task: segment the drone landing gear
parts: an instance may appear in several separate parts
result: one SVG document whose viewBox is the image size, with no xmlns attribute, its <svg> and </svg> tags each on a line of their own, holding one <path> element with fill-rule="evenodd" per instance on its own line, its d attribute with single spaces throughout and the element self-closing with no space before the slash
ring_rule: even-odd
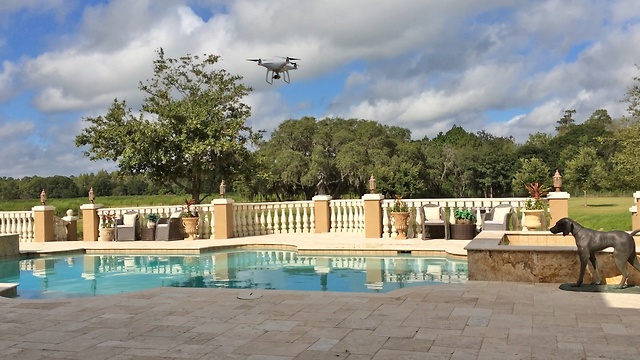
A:
<svg viewBox="0 0 640 360">
<path fill-rule="evenodd" d="M 277 80 L 282 78 L 285 83 L 289 84 L 290 82 L 290 75 L 288 71 L 286 70 L 282 71 L 282 75 L 281 76 L 279 72 L 276 72 L 272 70 L 267 70 L 266 77 L 266 82 L 271 85 L 273 84 L 273 79 Z M 270 78 L 270 74 L 272 74 L 271 76 Z"/>
</svg>

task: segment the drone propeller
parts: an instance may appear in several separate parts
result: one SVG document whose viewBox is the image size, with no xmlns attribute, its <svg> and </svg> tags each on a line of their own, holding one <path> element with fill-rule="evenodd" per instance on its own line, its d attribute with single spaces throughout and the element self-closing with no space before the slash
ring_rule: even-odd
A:
<svg viewBox="0 0 640 360">
<path fill-rule="evenodd" d="M 286 59 L 287 62 L 290 62 L 292 60 L 296 61 L 297 60 L 301 60 L 300 58 L 286 57 L 280 56 L 276 56 L 284 59 Z"/>
<path fill-rule="evenodd" d="M 247 59 L 247 61 L 250 61 L 257 62 L 259 66 L 260 65 L 262 64 L 262 59 L 258 58 L 260 59 Z"/>
</svg>

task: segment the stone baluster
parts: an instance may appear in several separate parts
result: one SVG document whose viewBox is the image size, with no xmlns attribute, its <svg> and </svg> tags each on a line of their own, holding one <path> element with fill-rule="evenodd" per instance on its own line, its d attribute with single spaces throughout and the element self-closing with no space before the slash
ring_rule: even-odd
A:
<svg viewBox="0 0 640 360">
<path fill-rule="evenodd" d="M 273 218 L 272 216 L 271 207 L 269 206 L 267 206 L 267 233 L 270 234 L 274 234 Z"/>
<path fill-rule="evenodd" d="M 266 207 L 265 205 L 261 205 L 260 208 L 260 217 L 259 221 L 260 225 L 260 235 L 268 234 L 267 233 L 267 227 L 266 223 L 265 214 Z"/>
<path fill-rule="evenodd" d="M 281 233 L 288 233 L 287 226 L 288 225 L 287 218 L 287 208 L 286 204 L 283 204 L 280 209 L 281 211 L 280 222 L 281 220 Z"/>
<path fill-rule="evenodd" d="M 294 223 L 293 207 L 289 206 L 288 207 L 288 233 L 293 233 L 295 232 Z"/>
<path fill-rule="evenodd" d="M 310 233 L 315 233 L 316 229 L 315 228 L 315 206 L 313 203 L 309 209 L 310 211 L 310 217 L 309 221 L 310 225 Z"/>
<path fill-rule="evenodd" d="M 388 207 L 383 205 L 383 214 L 382 218 L 383 228 L 383 238 L 387 238 L 391 236 L 390 222 L 389 218 Z"/>
<path fill-rule="evenodd" d="M 330 232 L 336 232 L 338 231 L 337 226 L 337 216 L 336 214 L 337 206 L 333 206 L 335 207 L 330 207 L 330 215 L 331 225 Z"/>
<path fill-rule="evenodd" d="M 295 218 L 296 224 L 296 233 L 302 233 L 302 220 L 300 210 L 300 206 L 298 205 L 295 206 L 296 214 Z"/>
<path fill-rule="evenodd" d="M 348 231 L 350 232 L 354 232 L 355 231 L 355 227 L 354 208 L 355 203 L 354 201 L 350 201 L 348 205 L 349 210 L 348 211 L 349 227 Z"/>
<path fill-rule="evenodd" d="M 307 210 L 307 206 L 305 205 L 303 205 L 303 211 L 302 218 L 303 228 L 302 232 L 305 233 L 309 233 L 309 227 Z"/>
<path fill-rule="evenodd" d="M 277 205 L 275 205 L 274 210 L 274 232 L 275 234 L 279 234 L 281 233 L 280 226 L 279 213 Z"/>
</svg>

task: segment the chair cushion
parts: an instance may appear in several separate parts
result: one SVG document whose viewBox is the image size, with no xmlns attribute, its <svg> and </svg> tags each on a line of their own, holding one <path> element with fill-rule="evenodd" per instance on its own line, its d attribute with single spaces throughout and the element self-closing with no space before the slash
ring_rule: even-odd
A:
<svg viewBox="0 0 640 360">
<path fill-rule="evenodd" d="M 493 216 L 493 221 L 495 221 L 501 223 L 503 222 L 506 215 L 510 212 L 511 212 L 511 208 L 509 207 L 503 207 L 499 208 L 495 208 Z"/>
<path fill-rule="evenodd" d="M 440 218 L 440 208 L 438 207 L 425 206 L 424 209 L 425 216 L 425 220 L 439 220 Z"/>
<path fill-rule="evenodd" d="M 133 226 L 137 220 L 138 214 L 136 213 L 132 213 L 130 214 L 124 214 L 123 217 L 123 224 L 127 226 Z"/>
<path fill-rule="evenodd" d="M 171 218 L 180 218 L 182 214 L 182 212 L 178 211 L 173 213 L 172 213 L 170 217 Z"/>
</svg>

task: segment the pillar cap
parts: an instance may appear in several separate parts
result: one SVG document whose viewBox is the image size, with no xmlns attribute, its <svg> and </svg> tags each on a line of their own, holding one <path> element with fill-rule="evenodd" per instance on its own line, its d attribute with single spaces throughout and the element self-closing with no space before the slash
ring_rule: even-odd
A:
<svg viewBox="0 0 640 360">
<path fill-rule="evenodd" d="M 629 208 L 629 211 L 632 213 L 637 213 L 637 206 L 633 206 Z"/>
<path fill-rule="evenodd" d="M 375 200 L 379 201 L 384 199 L 384 195 L 380 194 L 366 194 L 362 196 L 362 200 Z"/>
<path fill-rule="evenodd" d="M 568 199 L 570 198 L 570 194 L 567 192 L 550 192 L 547 196 L 548 199 Z"/>
<path fill-rule="evenodd" d="M 332 200 L 332 197 L 329 195 L 317 195 L 312 198 L 313 201 L 328 201 Z"/>
<path fill-rule="evenodd" d="M 212 202 L 212 204 L 216 205 L 217 204 L 233 204 L 234 202 L 234 200 L 229 198 L 217 198 L 219 199 L 214 199 Z"/>
<path fill-rule="evenodd" d="M 636 202 L 639 198 L 640 200 L 640 191 L 637 191 L 633 194 L 634 198 L 635 200 L 636 198 Z"/>
<path fill-rule="evenodd" d="M 55 207 L 50 205 L 40 205 L 32 207 L 32 211 L 51 211 L 55 210 Z"/>
<path fill-rule="evenodd" d="M 84 204 L 80 206 L 81 211 L 82 210 L 95 210 L 103 208 L 103 205 L 101 204 Z"/>
</svg>

